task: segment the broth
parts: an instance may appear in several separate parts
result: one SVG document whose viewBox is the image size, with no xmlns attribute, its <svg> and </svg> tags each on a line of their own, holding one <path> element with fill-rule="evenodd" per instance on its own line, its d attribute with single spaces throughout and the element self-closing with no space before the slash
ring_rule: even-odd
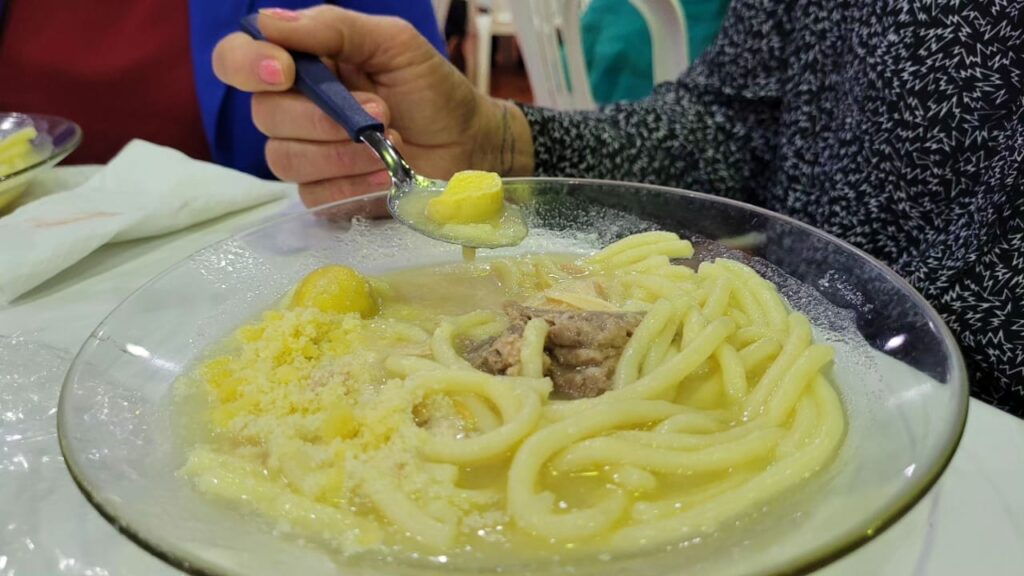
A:
<svg viewBox="0 0 1024 576">
<path fill-rule="evenodd" d="M 808 320 L 789 310 L 770 284 L 739 263 L 719 261 L 694 270 L 670 261 L 688 256 L 689 243 L 663 232 L 629 237 L 586 259 L 557 254 L 477 261 L 396 271 L 371 280 L 380 308 L 371 318 L 287 306 L 239 329 L 233 338 L 179 384 L 188 462 L 181 472 L 202 492 L 259 513 L 290 532 L 347 553 L 440 558 L 454 565 L 496 565 L 557 557 L 614 554 L 670 544 L 698 536 L 765 504 L 827 464 L 839 447 L 844 429 L 842 406 L 822 372 L 831 357 L 828 347 L 811 343 Z M 572 358 L 610 354 L 615 323 L 633 323 L 611 364 L 572 364 Z M 564 399 L 582 372 L 605 376 L 603 394 Z M 501 342 L 518 345 L 509 365 L 487 374 L 480 359 L 501 356 Z M 523 309 L 533 316 L 521 326 L 515 323 Z"/>
</svg>

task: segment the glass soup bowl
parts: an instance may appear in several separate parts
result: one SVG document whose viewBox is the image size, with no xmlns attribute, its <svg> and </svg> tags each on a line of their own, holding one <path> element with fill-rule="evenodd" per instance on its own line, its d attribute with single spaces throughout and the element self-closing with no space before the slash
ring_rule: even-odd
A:
<svg viewBox="0 0 1024 576">
<path fill-rule="evenodd" d="M 87 498 L 117 528 L 147 550 L 188 573 L 215 575 L 347 575 L 464 573 L 714 575 L 803 573 L 819 568 L 867 542 L 914 506 L 942 474 L 957 447 L 966 419 L 969 385 L 956 343 L 938 315 L 915 290 L 884 265 L 834 237 L 786 217 L 726 199 L 662 187 L 582 180 L 523 179 L 508 181 L 507 196 L 526 211 L 532 232 L 522 246 L 493 252 L 495 256 L 537 252 L 589 252 L 631 233 L 662 228 L 694 240 L 696 262 L 724 255 L 744 262 L 775 283 L 792 308 L 809 316 L 817 337 L 837 348 L 831 375 L 848 416 L 846 436 L 835 461 L 809 480 L 751 515 L 703 536 L 669 546 L 566 560 L 548 559 L 465 566 L 436 557 L 354 555 L 346 557 L 282 531 L 270 520 L 204 496 L 179 474 L 187 447 L 173 403 L 175 382 L 204 357 L 204 351 L 270 307 L 311 270 L 338 262 L 370 274 L 461 259 L 458 247 L 426 239 L 383 217 L 383 195 L 359 198 L 284 217 L 208 247 L 156 277 L 119 305 L 87 339 L 67 375 L 59 403 L 59 439 L 69 470 Z"/>
</svg>

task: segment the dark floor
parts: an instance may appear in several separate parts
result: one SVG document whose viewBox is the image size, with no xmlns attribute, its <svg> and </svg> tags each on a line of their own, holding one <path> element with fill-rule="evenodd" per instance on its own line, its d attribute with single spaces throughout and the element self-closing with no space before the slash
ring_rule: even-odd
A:
<svg viewBox="0 0 1024 576">
<path fill-rule="evenodd" d="M 511 66 L 505 65 L 492 67 L 491 94 L 496 97 L 528 103 L 532 103 L 532 94 L 525 71 L 519 66 Z"/>
</svg>

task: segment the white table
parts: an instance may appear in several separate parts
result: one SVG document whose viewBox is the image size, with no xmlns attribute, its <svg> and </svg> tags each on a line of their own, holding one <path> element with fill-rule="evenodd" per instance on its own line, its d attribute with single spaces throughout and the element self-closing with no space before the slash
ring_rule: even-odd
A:
<svg viewBox="0 0 1024 576">
<path fill-rule="evenodd" d="M 908 515 L 869 544 L 823 570 L 820 575 L 1014 575 L 1024 573 L 1024 422 L 972 399 L 967 428 L 957 455 L 936 487 Z M 41 417 L 39 437 L 33 439 L 32 457 L 26 459 L 0 445 L 0 576 L 30 576 L 55 574 L 160 576 L 180 573 L 145 553 L 110 527 L 77 492 L 60 459 L 50 413 Z M 66 362 L 104 316 L 133 290 L 162 270 L 208 244 L 297 205 L 295 199 L 269 204 L 166 236 L 106 246 L 0 311 L 0 336 L 18 336 L 20 340 L 0 340 L 41 350 L 43 345 L 52 347 L 52 363 Z M 49 377 L 40 382 L 54 399 L 62 368 L 49 367 Z M 5 438 L 3 409 L 0 405 L 0 437 L 8 448 L 26 440 Z M 11 382 L 0 377 L 0 387 Z"/>
</svg>

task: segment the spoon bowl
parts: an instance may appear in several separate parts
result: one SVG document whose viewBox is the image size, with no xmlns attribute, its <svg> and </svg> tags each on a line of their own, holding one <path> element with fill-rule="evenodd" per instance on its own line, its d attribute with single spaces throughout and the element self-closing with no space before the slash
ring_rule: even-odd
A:
<svg viewBox="0 0 1024 576">
<path fill-rule="evenodd" d="M 443 192 L 447 184 L 444 180 L 428 178 L 415 173 L 408 165 L 394 146 L 381 132 L 367 131 L 362 134 L 362 140 L 374 150 L 384 163 L 392 177 L 392 186 L 387 196 L 387 207 L 393 218 L 429 238 L 470 248 L 493 249 L 518 245 L 526 237 L 528 230 L 523 214 L 519 207 L 506 200 L 504 210 L 495 229 L 490 224 L 453 226 L 437 223 L 426 216 L 426 203 Z"/>
</svg>

